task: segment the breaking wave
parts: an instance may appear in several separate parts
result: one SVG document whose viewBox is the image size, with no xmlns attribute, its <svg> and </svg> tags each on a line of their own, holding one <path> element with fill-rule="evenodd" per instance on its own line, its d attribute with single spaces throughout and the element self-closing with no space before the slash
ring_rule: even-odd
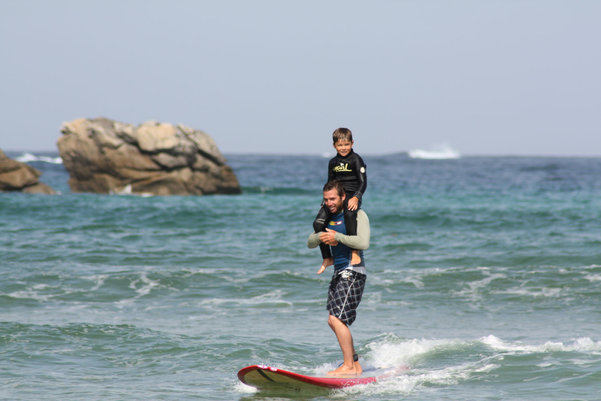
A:
<svg viewBox="0 0 601 401">
<path fill-rule="evenodd" d="M 409 158 L 420 159 L 458 159 L 461 157 L 460 153 L 449 146 L 450 145 L 442 144 L 441 145 L 437 145 L 428 150 L 418 149 L 408 151 Z"/>
<path fill-rule="evenodd" d="M 26 152 L 21 155 L 15 158 L 18 161 L 23 163 L 38 162 L 43 162 L 53 164 L 62 164 L 63 162 L 61 157 L 57 156 L 40 155 L 36 155 Z"/>
</svg>

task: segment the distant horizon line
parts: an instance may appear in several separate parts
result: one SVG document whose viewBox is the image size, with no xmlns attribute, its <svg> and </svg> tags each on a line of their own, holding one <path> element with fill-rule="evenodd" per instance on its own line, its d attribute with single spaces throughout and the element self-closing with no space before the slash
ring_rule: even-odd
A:
<svg viewBox="0 0 601 401">
<path fill-rule="evenodd" d="M 515 154 L 503 153 L 492 154 L 482 153 L 459 153 L 459 158 L 470 157 L 468 158 L 477 157 L 538 157 L 542 158 L 546 157 L 555 158 L 601 158 L 601 153 L 597 155 L 592 154 L 588 155 L 566 154 L 535 154 L 519 153 Z M 290 153 L 284 152 L 280 153 L 272 152 L 225 152 L 220 150 L 224 156 L 231 155 L 266 156 L 319 156 L 325 158 L 334 156 L 335 152 L 321 153 Z M 4 153 L 13 153 L 48 154 L 59 155 L 58 150 L 40 150 L 4 149 L 0 148 Z M 383 156 L 408 155 L 411 150 L 405 150 L 393 152 L 383 153 L 360 152 L 361 156 L 379 157 Z M 418 160 L 436 160 L 427 158 L 410 158 Z M 453 160 L 450 156 L 449 158 L 442 158 L 439 160 Z"/>
</svg>

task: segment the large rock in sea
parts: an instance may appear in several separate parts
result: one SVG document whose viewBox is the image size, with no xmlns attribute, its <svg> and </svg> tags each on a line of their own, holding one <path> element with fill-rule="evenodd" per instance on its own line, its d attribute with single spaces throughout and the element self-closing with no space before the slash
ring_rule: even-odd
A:
<svg viewBox="0 0 601 401">
<path fill-rule="evenodd" d="M 156 122 L 146 122 L 136 127 L 104 118 L 88 119 L 81 118 L 63 124 L 61 128 L 62 135 L 58 140 L 57 145 L 65 167 L 70 174 L 69 184 L 73 192 L 154 194 L 161 195 L 239 194 L 241 190 L 236 176 L 210 136 L 204 132 L 183 126 Z"/>
<path fill-rule="evenodd" d="M 46 184 L 39 182 L 39 177 L 41 176 L 41 172 L 34 168 L 24 163 L 16 161 L 6 156 L 4 152 L 0 149 L 0 192 L 19 191 L 28 193 L 55 194 L 54 190 Z"/>
</svg>

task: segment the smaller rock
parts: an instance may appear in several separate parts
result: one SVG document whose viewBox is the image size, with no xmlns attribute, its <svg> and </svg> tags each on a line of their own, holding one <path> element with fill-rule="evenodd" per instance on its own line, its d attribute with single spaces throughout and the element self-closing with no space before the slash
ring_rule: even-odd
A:
<svg viewBox="0 0 601 401">
<path fill-rule="evenodd" d="M 19 191 L 29 193 L 52 194 L 56 193 L 52 188 L 45 184 L 39 182 L 39 177 L 41 176 L 41 172 L 27 164 L 11 159 L 0 149 L 0 192 L 15 191 Z"/>
</svg>

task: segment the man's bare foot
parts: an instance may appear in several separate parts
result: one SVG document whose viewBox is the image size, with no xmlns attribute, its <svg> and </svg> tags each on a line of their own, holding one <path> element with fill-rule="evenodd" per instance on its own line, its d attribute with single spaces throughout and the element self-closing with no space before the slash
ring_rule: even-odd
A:
<svg viewBox="0 0 601 401">
<path fill-rule="evenodd" d="M 327 373 L 331 376 L 346 377 L 351 377 L 358 376 L 362 374 L 362 368 L 359 362 L 354 362 L 352 367 L 348 367 L 344 365 L 342 365 L 336 369 Z"/>
<path fill-rule="evenodd" d="M 317 274 L 321 274 L 325 271 L 328 266 L 333 265 L 333 259 L 331 258 L 326 258 L 325 260 L 324 258 L 320 268 L 317 272 Z"/>
<path fill-rule="evenodd" d="M 358 362 L 354 362 L 355 368 L 356 372 L 357 370 L 357 375 L 361 375 L 363 371 L 361 366 L 359 362 L 357 361 Z"/>
<path fill-rule="evenodd" d="M 358 251 L 357 250 L 353 250 L 351 254 L 351 265 L 355 265 L 360 264 L 361 260 L 361 258 Z"/>
</svg>

